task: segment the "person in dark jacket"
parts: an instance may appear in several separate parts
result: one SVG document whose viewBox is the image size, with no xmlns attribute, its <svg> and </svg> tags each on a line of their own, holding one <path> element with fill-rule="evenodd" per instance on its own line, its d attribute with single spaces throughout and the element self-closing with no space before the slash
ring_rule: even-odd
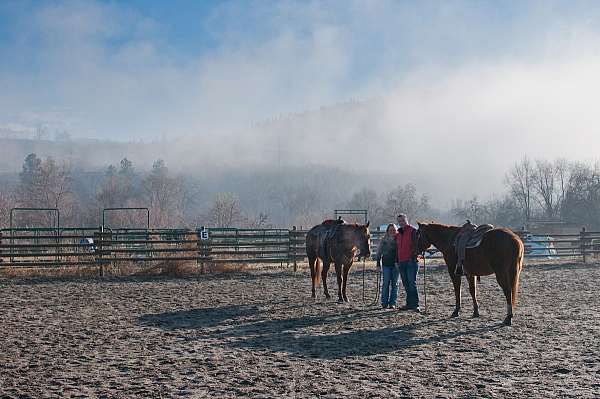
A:
<svg viewBox="0 0 600 399">
<path fill-rule="evenodd" d="M 377 266 L 382 269 L 383 281 L 381 296 L 381 302 L 382 308 L 396 308 L 397 303 L 399 276 L 399 270 L 396 264 L 397 252 L 396 250 L 397 246 L 396 241 L 397 230 L 394 224 L 388 224 L 385 235 L 381 240 L 379 244 L 376 256 Z"/>
<path fill-rule="evenodd" d="M 413 247 L 416 241 L 416 235 L 417 231 L 415 227 L 411 226 L 408 222 L 408 217 L 404 214 L 399 214 L 397 218 L 399 226 L 396 237 L 397 251 L 397 261 L 400 275 L 406 294 L 406 305 L 400 308 L 400 310 L 413 310 L 420 313 L 419 302 L 419 298 L 416 280 L 418 271 L 418 264 L 413 251 Z"/>
</svg>

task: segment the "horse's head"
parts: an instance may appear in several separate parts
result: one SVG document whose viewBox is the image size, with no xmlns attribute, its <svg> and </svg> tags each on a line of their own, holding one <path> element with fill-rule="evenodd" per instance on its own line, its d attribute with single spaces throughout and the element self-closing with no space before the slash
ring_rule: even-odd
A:
<svg viewBox="0 0 600 399">
<path fill-rule="evenodd" d="M 357 237 L 359 253 L 359 257 L 363 257 L 366 258 L 370 257 L 371 253 L 370 249 L 371 247 L 371 237 L 369 228 L 370 222 L 366 222 L 368 223 L 364 225 L 357 225 Z"/>
<path fill-rule="evenodd" d="M 416 256 L 422 253 L 429 248 L 432 244 L 428 236 L 427 230 L 429 224 L 423 223 L 418 223 L 417 238 L 414 244 L 413 249 L 413 255 Z"/>
</svg>

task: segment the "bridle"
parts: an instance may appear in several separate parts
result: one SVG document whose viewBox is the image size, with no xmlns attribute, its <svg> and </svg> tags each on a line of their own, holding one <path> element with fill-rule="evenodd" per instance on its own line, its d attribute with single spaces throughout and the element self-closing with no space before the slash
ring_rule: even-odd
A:
<svg viewBox="0 0 600 399">
<path fill-rule="evenodd" d="M 415 245 L 416 247 L 414 251 L 414 255 L 421 255 L 424 257 L 425 251 L 426 253 L 427 248 L 424 248 L 422 251 L 418 252 L 419 248 L 419 245 L 421 241 L 425 240 L 429 241 L 426 236 L 424 231 L 423 230 L 419 228 L 417 231 L 417 237 Z M 427 246 L 427 247 L 431 246 L 431 243 Z"/>
</svg>

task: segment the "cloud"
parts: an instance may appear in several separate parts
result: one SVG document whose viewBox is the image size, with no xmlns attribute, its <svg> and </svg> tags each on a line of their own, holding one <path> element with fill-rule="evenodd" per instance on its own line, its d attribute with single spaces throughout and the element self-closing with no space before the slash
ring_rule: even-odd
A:
<svg viewBox="0 0 600 399">
<path fill-rule="evenodd" d="M 80 136 L 120 139 L 180 138 L 178 144 L 164 150 L 168 158 L 188 165 L 198 161 L 253 164 L 277 161 L 292 165 L 321 163 L 346 168 L 369 168 L 430 181 L 422 184 L 448 198 L 502 190 L 502 173 L 525 153 L 533 157 L 594 158 L 598 120 L 594 108 L 599 83 L 598 22 L 600 8 L 587 3 L 535 2 L 520 3 L 422 2 L 417 4 L 393 1 L 307 2 L 222 2 L 196 16 L 196 36 L 173 37 L 174 20 L 118 3 L 80 2 L 33 3 L 29 8 L 5 11 L 14 22 L 10 41 L 0 48 L 0 57 L 7 62 L 0 66 L 0 125 L 45 126 Z M 355 162 L 358 153 L 368 162 Z"/>
</svg>

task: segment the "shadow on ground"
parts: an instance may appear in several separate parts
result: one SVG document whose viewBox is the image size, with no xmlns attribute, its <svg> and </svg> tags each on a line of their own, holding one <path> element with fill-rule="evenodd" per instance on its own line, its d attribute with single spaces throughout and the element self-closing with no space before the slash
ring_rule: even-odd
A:
<svg viewBox="0 0 600 399">
<path fill-rule="evenodd" d="M 221 326 L 226 326 L 242 318 L 249 317 L 257 314 L 260 309 L 256 306 L 233 305 L 216 308 L 197 309 L 182 311 L 143 315 L 138 318 L 138 322 L 143 326 L 150 327 L 157 327 L 166 330 L 193 329 L 201 329 Z"/>
<path fill-rule="evenodd" d="M 326 359 L 334 359 L 352 356 L 366 356 L 383 354 L 417 346 L 446 341 L 462 336 L 474 336 L 500 328 L 501 324 L 489 325 L 476 328 L 452 332 L 423 339 L 414 337 L 416 331 L 433 327 L 438 324 L 451 322 L 447 319 L 424 320 L 415 323 L 395 325 L 377 329 L 359 329 L 353 324 L 364 319 L 374 317 L 391 317 L 376 310 L 367 310 L 345 309 L 334 314 L 298 317 L 286 317 L 286 312 L 278 313 L 282 310 L 261 310 L 257 305 L 248 306 L 236 305 L 217 308 L 209 308 L 140 316 L 139 321 L 140 325 L 155 327 L 170 331 L 176 330 L 207 329 L 202 335 L 202 339 L 216 339 L 226 345 L 239 348 L 268 350 L 274 352 L 285 352 L 298 357 L 310 357 Z M 391 319 L 389 324 L 395 324 Z"/>
</svg>

